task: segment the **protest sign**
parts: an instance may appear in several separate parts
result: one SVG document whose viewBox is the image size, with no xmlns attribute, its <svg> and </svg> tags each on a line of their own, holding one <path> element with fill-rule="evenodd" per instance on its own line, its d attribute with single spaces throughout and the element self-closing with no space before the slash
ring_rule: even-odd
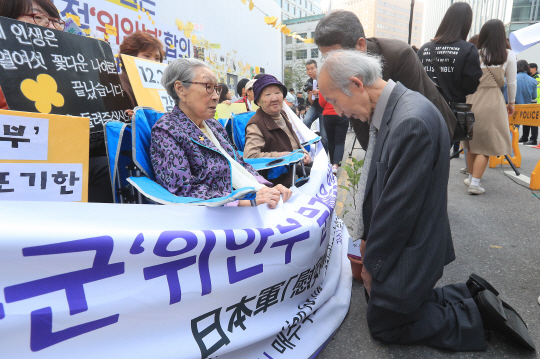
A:
<svg viewBox="0 0 540 359">
<path fill-rule="evenodd" d="M 129 118 L 124 112 L 128 107 L 118 75 L 114 58 L 109 45 L 105 42 L 6 18 L 0 17 L 0 84 L 10 110 L 90 117 L 91 138 L 90 143 L 92 149 L 103 146 L 103 124 L 111 120 L 124 120 Z"/>
<path fill-rule="evenodd" d="M 85 118 L 0 110 L 0 201 L 87 201 L 89 149 L 89 119 Z"/>
<path fill-rule="evenodd" d="M 338 186 L 323 150 L 315 159 L 310 181 L 294 193 L 290 200 L 273 210 L 264 205 L 256 207 L 191 207 L 144 205 L 119 206 L 122 217 L 102 215 L 111 212 L 114 204 L 0 202 L 0 232 L 0 272 L 5 273 L 0 279 L 0 329 L 3 343 L 0 347 L 0 357 L 5 358 L 174 358 L 311 358 L 331 337 L 340 325 L 348 311 L 351 289 L 351 271 L 346 255 L 347 229 L 333 211 Z"/>
<path fill-rule="evenodd" d="M 152 107 L 158 111 L 165 112 L 170 112 L 174 107 L 174 101 L 167 93 L 161 84 L 161 78 L 167 66 L 166 64 L 159 63 L 122 54 L 122 60 L 136 98 L 138 106 Z"/>
</svg>

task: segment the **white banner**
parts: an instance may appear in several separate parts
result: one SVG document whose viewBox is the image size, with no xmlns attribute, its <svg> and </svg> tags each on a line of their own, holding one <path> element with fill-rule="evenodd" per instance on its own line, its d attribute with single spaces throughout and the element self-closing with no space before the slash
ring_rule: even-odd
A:
<svg viewBox="0 0 540 359">
<path fill-rule="evenodd" d="M 154 358 L 311 358 L 339 327 L 348 310 L 351 287 L 351 275 L 347 252 L 348 233 L 341 220 L 333 214 L 338 186 L 322 151 L 317 157 L 308 184 L 295 191 L 291 200 L 272 211 L 263 205 L 256 208 L 221 208 L 144 205 L 113 205 L 80 203 L 0 202 L 0 286 L 0 317 L 0 358 Z"/>
</svg>

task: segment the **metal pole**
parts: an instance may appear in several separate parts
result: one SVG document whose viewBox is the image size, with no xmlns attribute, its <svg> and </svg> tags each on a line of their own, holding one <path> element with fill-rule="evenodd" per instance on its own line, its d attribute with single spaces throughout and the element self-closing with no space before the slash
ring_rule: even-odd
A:
<svg viewBox="0 0 540 359">
<path fill-rule="evenodd" d="M 412 30 L 413 24 L 413 20 L 414 8 L 415 0 L 411 0 L 411 8 L 409 24 L 409 29 L 408 44 L 411 45 Z"/>
</svg>

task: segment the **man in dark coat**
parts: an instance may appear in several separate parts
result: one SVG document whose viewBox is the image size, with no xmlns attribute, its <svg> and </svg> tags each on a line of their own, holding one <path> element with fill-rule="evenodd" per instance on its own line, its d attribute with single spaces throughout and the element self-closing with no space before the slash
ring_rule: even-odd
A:
<svg viewBox="0 0 540 359">
<path fill-rule="evenodd" d="M 391 80 L 382 80 L 383 69 L 379 58 L 360 51 L 339 50 L 328 53 L 318 77 L 320 90 L 327 102 L 333 105 L 336 112 L 368 125 L 369 143 L 364 165 L 370 170 L 362 172 L 358 191 L 362 194 L 359 235 L 362 240 L 363 280 L 368 297 L 367 321 L 372 337 L 385 342 L 403 344 L 420 344 L 459 351 L 486 350 L 484 328 L 500 332 L 521 345 L 534 350 L 534 345 L 525 324 L 514 310 L 500 299 L 497 291 L 480 277 L 472 275 L 468 282 L 433 288 L 443 273 L 443 267 L 455 259 L 447 209 L 447 190 L 449 167 L 449 138 L 444 120 L 437 108 L 423 96 Z"/>
<path fill-rule="evenodd" d="M 384 38 L 365 38 L 363 27 L 356 15 L 350 11 L 336 10 L 322 18 L 317 25 L 314 38 L 317 45 L 323 54 L 335 49 L 354 49 L 380 56 L 384 64 L 383 68 L 382 79 L 386 81 L 391 79 L 395 82 L 399 82 L 407 88 L 422 94 L 434 104 L 442 115 L 447 127 L 449 138 L 452 138 L 456 123 L 456 119 L 447 103 L 439 92 L 432 80 L 427 75 L 417 55 L 409 45 L 402 41 Z M 359 121 L 351 121 L 355 133 L 363 149 L 367 148 L 369 129 L 368 125 Z"/>
</svg>

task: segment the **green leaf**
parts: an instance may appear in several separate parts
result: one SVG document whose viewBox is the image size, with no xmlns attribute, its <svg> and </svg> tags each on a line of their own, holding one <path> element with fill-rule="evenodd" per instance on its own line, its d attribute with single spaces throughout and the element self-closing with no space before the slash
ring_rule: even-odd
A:
<svg viewBox="0 0 540 359">
<path fill-rule="evenodd" d="M 345 190 L 350 191 L 350 188 L 342 185 L 339 185 L 339 187 Z"/>
</svg>

